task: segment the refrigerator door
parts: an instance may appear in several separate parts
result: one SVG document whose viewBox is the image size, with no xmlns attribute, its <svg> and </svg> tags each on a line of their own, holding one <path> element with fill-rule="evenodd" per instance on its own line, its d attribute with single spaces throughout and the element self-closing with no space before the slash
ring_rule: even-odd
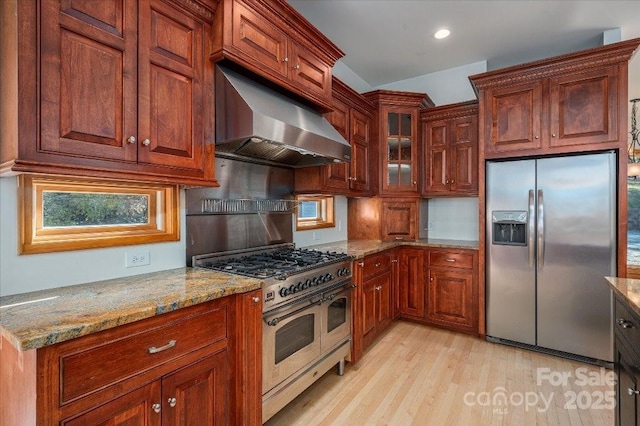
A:
<svg viewBox="0 0 640 426">
<path fill-rule="evenodd" d="M 603 282 L 603 276 L 616 276 L 616 159 L 613 153 L 552 158 L 537 160 L 537 265 L 537 345 L 543 347 L 607 361 L 613 361 L 612 312 L 612 293 Z"/>
<path fill-rule="evenodd" d="M 487 208 L 486 219 L 486 245 L 487 261 L 486 268 L 487 290 L 486 323 L 488 336 L 526 343 L 534 345 L 536 337 L 535 284 L 534 239 L 535 226 L 531 226 L 535 207 L 529 204 L 534 202 L 535 179 L 535 160 L 521 160 L 523 161 L 487 162 L 486 179 Z M 491 212 L 496 212 L 496 221 L 504 219 L 504 211 L 513 212 L 526 212 L 526 245 L 515 245 L 494 243 L 504 239 L 498 235 L 494 236 L 493 216 Z M 499 233 L 501 227 L 495 227 Z"/>
</svg>

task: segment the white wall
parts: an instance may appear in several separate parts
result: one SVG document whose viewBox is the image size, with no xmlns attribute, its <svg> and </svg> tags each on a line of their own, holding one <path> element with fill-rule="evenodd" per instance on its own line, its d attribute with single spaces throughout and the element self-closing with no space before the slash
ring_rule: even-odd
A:
<svg viewBox="0 0 640 426">
<path fill-rule="evenodd" d="M 474 197 L 466 198 L 443 198 L 429 199 L 428 204 L 428 224 L 429 228 L 428 235 L 429 238 L 443 239 L 452 239 L 472 241 L 477 241 L 479 237 L 479 214 L 478 199 Z"/>
<path fill-rule="evenodd" d="M 102 249 L 71 251 L 48 254 L 18 255 L 17 181 L 15 177 L 0 178 L 0 296 L 53 288 L 101 280 L 164 270 L 186 266 L 184 191 L 181 191 L 180 215 L 181 227 L 181 241 Z M 150 265 L 131 268 L 125 268 L 125 260 L 126 252 L 136 248 L 148 249 L 150 254 Z"/>
<path fill-rule="evenodd" d="M 343 196 L 334 196 L 335 227 L 303 231 L 295 231 L 295 224 L 294 222 L 293 240 L 297 247 L 303 247 L 312 245 L 328 243 L 347 240 L 347 198 Z"/>
</svg>

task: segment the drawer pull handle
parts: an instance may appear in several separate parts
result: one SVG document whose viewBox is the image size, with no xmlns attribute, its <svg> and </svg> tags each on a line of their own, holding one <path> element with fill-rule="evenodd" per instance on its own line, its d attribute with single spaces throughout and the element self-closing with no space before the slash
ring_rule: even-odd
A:
<svg viewBox="0 0 640 426">
<path fill-rule="evenodd" d="M 374 266 L 377 267 L 379 267 L 381 264 L 378 262 L 376 262 Z"/>
<path fill-rule="evenodd" d="M 171 397 L 167 399 L 169 404 L 172 408 L 176 406 L 177 401 L 175 397 Z"/>
<path fill-rule="evenodd" d="M 364 267 L 364 262 L 358 262 L 358 264 L 360 267 Z"/>
<path fill-rule="evenodd" d="M 628 393 L 630 396 L 639 395 L 640 395 L 640 390 L 637 390 L 632 388 L 628 388 Z"/>
<path fill-rule="evenodd" d="M 445 261 L 448 262 L 456 262 L 456 260 L 452 258 L 445 258 Z"/>
<path fill-rule="evenodd" d="M 161 409 L 161 405 L 158 403 L 154 403 L 152 406 L 153 411 L 156 413 L 160 413 Z"/>
<path fill-rule="evenodd" d="M 154 354 L 171 348 L 175 346 L 177 342 L 176 340 L 170 340 L 166 345 L 159 347 L 154 347 L 156 346 L 150 347 L 149 346 L 148 351 L 150 354 Z"/>
<path fill-rule="evenodd" d="M 624 328 L 624 329 L 633 328 L 633 324 L 623 318 L 617 318 L 617 324 Z"/>
<path fill-rule="evenodd" d="M 395 240 L 403 240 L 403 237 L 395 237 Z"/>
</svg>

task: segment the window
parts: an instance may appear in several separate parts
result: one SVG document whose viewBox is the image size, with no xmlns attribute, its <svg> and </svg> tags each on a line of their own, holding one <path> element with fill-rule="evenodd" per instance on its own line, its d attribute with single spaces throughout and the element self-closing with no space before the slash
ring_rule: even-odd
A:
<svg viewBox="0 0 640 426">
<path fill-rule="evenodd" d="M 21 175 L 19 181 L 20 254 L 51 252 L 179 240 L 178 197 L 178 187 L 174 185 L 148 184 L 55 176 Z"/>
<path fill-rule="evenodd" d="M 335 223 L 334 216 L 334 199 L 330 196 L 296 196 L 296 231 L 322 228 L 333 227 Z"/>
</svg>

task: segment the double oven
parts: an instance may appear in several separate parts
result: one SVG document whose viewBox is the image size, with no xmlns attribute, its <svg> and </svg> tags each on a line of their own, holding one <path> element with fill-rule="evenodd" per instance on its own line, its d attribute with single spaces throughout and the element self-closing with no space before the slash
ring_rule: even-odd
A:
<svg viewBox="0 0 640 426">
<path fill-rule="evenodd" d="M 263 337 L 262 364 L 263 423 L 271 417 L 330 369 L 337 365 L 338 374 L 342 375 L 345 361 L 349 356 L 351 348 L 352 322 L 352 297 L 355 286 L 352 279 L 352 258 L 341 253 L 297 249 L 289 243 L 280 247 L 256 250 L 227 257 L 194 256 L 194 265 L 263 279 Z"/>
</svg>

